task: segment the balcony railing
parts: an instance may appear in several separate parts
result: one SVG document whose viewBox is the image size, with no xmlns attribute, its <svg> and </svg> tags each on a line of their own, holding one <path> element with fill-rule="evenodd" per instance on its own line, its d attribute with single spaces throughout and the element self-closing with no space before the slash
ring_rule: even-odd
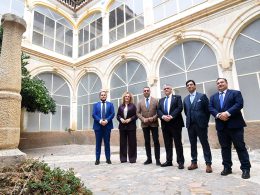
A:
<svg viewBox="0 0 260 195">
<path fill-rule="evenodd" d="M 56 0 L 58 1 L 75 12 L 77 11 L 85 5 L 92 1 L 93 0 Z"/>
</svg>

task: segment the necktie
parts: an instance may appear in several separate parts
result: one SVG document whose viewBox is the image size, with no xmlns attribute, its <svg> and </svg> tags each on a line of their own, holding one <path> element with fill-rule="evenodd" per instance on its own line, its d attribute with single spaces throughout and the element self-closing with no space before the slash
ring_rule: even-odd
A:
<svg viewBox="0 0 260 195">
<path fill-rule="evenodd" d="M 106 118 L 105 113 L 106 115 L 105 110 L 105 102 L 102 102 L 102 111 L 101 115 L 103 120 Z"/>
<path fill-rule="evenodd" d="M 224 92 L 221 92 L 219 97 L 221 110 L 223 108 L 224 98 L 224 94 L 223 96 Z"/>
<path fill-rule="evenodd" d="M 190 95 L 190 99 L 191 105 L 193 103 L 194 99 L 194 95 L 192 94 Z"/>
<path fill-rule="evenodd" d="M 164 110 L 167 115 L 168 115 L 168 96 L 166 96 L 164 107 Z"/>
<path fill-rule="evenodd" d="M 146 108 L 149 109 L 149 98 L 146 98 Z"/>
</svg>

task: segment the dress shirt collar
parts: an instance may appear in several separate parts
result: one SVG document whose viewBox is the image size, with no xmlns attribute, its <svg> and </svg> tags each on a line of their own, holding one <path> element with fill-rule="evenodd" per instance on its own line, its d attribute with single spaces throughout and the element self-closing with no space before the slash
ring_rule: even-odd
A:
<svg viewBox="0 0 260 195">
<path fill-rule="evenodd" d="M 194 93 L 190 93 L 190 96 L 196 96 L 196 91 L 192 92 Z"/>
</svg>

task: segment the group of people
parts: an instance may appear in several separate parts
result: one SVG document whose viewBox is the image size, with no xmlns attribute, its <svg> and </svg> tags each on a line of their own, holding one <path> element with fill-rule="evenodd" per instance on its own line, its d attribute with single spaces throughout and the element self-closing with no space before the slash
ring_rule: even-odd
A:
<svg viewBox="0 0 260 195">
<path fill-rule="evenodd" d="M 228 81 L 224 78 L 218 78 L 216 81 L 218 92 L 212 95 L 209 100 L 206 95 L 196 91 L 196 84 L 194 80 L 187 80 L 186 87 L 189 93 L 182 102 L 181 96 L 173 94 L 173 89 L 171 85 L 167 84 L 163 86 L 165 97 L 161 98 L 158 103 L 156 98 L 150 96 L 151 91 L 149 87 L 143 87 L 143 98 L 138 102 L 137 107 L 133 102 L 133 95 L 129 92 L 125 92 L 122 97 L 122 104 L 119 106 L 116 117 L 119 123 L 120 147 L 120 159 L 121 163 L 127 162 L 127 156 L 130 163 L 136 163 L 137 156 L 136 119 L 140 119 L 144 137 L 147 159 L 144 163 L 144 165 L 152 164 L 152 156 L 150 134 L 152 134 L 156 165 L 163 167 L 172 166 L 173 154 L 173 141 L 175 146 L 178 166 L 179 169 L 184 169 L 184 160 L 182 140 L 182 129 L 184 125 L 182 114 L 183 109 L 186 116 L 186 125 L 190 142 L 191 150 L 191 163 L 187 170 L 193 170 L 198 168 L 197 160 L 197 138 L 199 138 L 203 151 L 206 167 L 206 173 L 212 173 L 212 158 L 210 146 L 208 140 L 208 126 L 210 114 L 215 118 L 216 128 L 221 149 L 223 169 L 221 175 L 225 176 L 232 173 L 232 143 L 236 150 L 241 164 L 240 168 L 242 171 L 242 178 L 246 179 L 250 178 L 250 170 L 251 166 L 248 153 L 244 141 L 244 128 L 246 124 L 243 118 L 241 111 L 243 107 L 243 98 L 240 91 L 228 89 Z M 100 91 L 100 101 L 95 104 L 93 108 L 93 115 L 94 121 L 93 128 L 95 132 L 96 142 L 96 158 L 95 165 L 100 164 L 101 144 L 104 139 L 106 163 L 111 164 L 110 153 L 110 134 L 113 127 L 112 119 L 115 115 L 113 104 L 107 101 L 107 95 L 106 91 Z M 166 153 L 166 161 L 161 164 L 160 159 L 160 146 L 158 128 L 159 126 L 158 119 L 161 119 L 161 126 Z"/>
</svg>

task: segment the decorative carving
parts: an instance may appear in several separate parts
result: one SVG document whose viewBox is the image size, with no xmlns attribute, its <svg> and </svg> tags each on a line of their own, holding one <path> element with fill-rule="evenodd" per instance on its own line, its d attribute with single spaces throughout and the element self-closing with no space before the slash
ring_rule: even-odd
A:
<svg viewBox="0 0 260 195">
<path fill-rule="evenodd" d="M 59 68 L 54 66 L 53 69 L 54 72 L 58 72 L 59 69 L 57 69 Z"/>
<path fill-rule="evenodd" d="M 224 60 L 219 62 L 219 66 L 222 67 L 223 71 L 231 71 L 232 70 L 233 60 L 234 59 L 224 59 Z"/>
<path fill-rule="evenodd" d="M 158 81 L 158 77 L 154 76 L 150 76 L 152 77 L 149 77 L 148 83 L 150 87 L 154 86 Z"/>
<path fill-rule="evenodd" d="M 175 32 L 174 36 L 177 42 L 181 42 L 184 38 L 184 35 L 182 31 L 180 31 L 176 33 Z"/>
</svg>

